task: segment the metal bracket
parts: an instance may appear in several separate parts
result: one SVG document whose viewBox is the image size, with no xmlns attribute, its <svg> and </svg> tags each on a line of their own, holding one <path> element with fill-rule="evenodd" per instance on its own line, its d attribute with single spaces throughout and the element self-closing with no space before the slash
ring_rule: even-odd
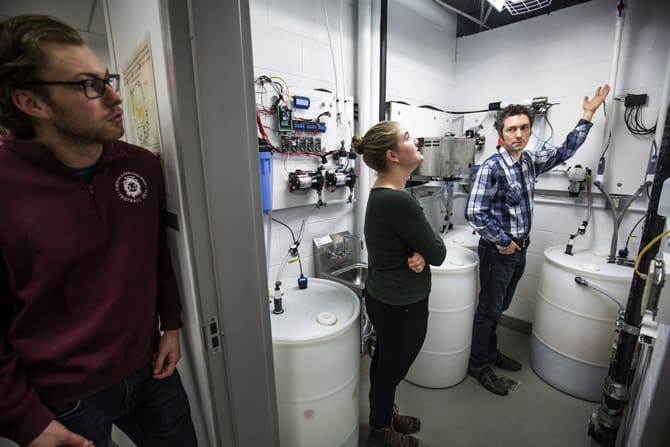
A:
<svg viewBox="0 0 670 447">
<path fill-rule="evenodd" d="M 644 315 L 641 324 L 639 334 L 639 342 L 648 345 L 653 346 L 655 340 L 657 336 L 658 322 L 656 322 L 654 312 L 647 310 Z"/>
<path fill-rule="evenodd" d="M 616 321 L 616 326 L 623 331 L 632 335 L 639 336 L 640 334 L 640 328 L 636 326 L 628 325 L 625 321 L 620 319 Z"/>
<path fill-rule="evenodd" d="M 217 353 L 221 351 L 222 347 L 221 338 L 223 335 L 219 330 L 218 316 L 213 316 L 208 319 L 208 324 L 206 330 L 206 336 L 209 341 L 208 345 L 212 353 Z"/>
</svg>

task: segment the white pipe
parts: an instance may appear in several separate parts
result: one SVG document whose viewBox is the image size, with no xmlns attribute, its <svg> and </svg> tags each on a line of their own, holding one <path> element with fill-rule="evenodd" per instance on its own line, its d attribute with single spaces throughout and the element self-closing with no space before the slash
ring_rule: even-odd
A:
<svg viewBox="0 0 670 447">
<path fill-rule="evenodd" d="M 617 9 L 616 24 L 611 67 L 609 83 L 612 94 L 612 98 L 616 97 L 616 86 L 619 64 L 620 52 L 624 20 L 624 11 L 619 12 Z M 613 107 L 610 107 L 610 111 L 606 118 L 604 127 L 602 145 L 603 149 L 608 144 L 613 144 L 609 140 L 612 127 L 611 123 L 614 117 L 614 112 Z M 604 187 L 604 172 L 596 175 L 595 184 L 602 184 Z M 607 152 L 603 156 L 607 161 Z M 609 104 L 614 104 L 613 99 Z"/>
<path fill-rule="evenodd" d="M 372 61 L 378 61 L 378 57 L 373 59 L 372 38 L 374 32 L 372 12 L 373 0 L 358 0 L 357 59 L 357 86 L 356 91 L 358 99 L 358 108 L 359 116 L 357 134 L 361 135 L 370 127 L 371 123 L 372 104 L 378 104 L 372 99 L 374 73 L 379 71 L 372 69 L 373 65 Z M 364 238 L 364 221 L 370 187 L 370 171 L 359 156 L 356 163 L 357 173 L 357 197 L 354 216 L 355 220 L 355 235 Z M 361 254 L 361 261 L 367 261 L 367 251 L 363 243 Z M 377 7 L 379 2 L 375 1 Z"/>
<path fill-rule="evenodd" d="M 667 63 L 663 87 L 660 104 L 655 136 L 656 148 L 660 150 L 664 129 L 668 105 L 670 101 L 670 54 L 669 52 Z"/>
<path fill-rule="evenodd" d="M 267 213 L 266 246 L 266 270 L 269 274 L 271 258 L 272 240 L 272 209 Z"/>
</svg>

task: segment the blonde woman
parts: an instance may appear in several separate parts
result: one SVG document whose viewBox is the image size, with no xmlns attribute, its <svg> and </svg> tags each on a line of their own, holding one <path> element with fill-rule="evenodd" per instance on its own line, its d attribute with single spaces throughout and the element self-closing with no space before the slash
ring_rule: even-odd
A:
<svg viewBox="0 0 670 447">
<path fill-rule="evenodd" d="M 420 206 L 412 196 L 404 190 L 407 178 L 423 160 L 416 141 L 395 121 L 382 121 L 371 127 L 363 137 L 355 136 L 352 141 L 355 151 L 363 156 L 363 162 L 379 173 L 369 196 L 366 213 L 364 230 L 369 262 L 365 294 L 366 307 L 377 334 L 377 339 L 370 369 L 370 432 L 368 440 L 368 447 L 418 447 L 418 439 L 409 435 L 418 432 L 421 424 L 418 418 L 399 415 L 394 400 L 396 387 L 405 376 L 421 347 L 426 335 L 428 315 L 428 297 L 431 285 L 431 272 L 427 264 L 440 265 L 446 256 L 446 248 L 440 236 L 433 231 Z"/>
</svg>

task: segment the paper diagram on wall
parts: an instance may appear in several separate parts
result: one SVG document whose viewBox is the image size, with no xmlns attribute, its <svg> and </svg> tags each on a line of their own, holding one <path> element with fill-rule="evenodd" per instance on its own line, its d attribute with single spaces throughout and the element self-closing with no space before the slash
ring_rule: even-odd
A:
<svg viewBox="0 0 670 447">
<path fill-rule="evenodd" d="M 127 109 L 129 113 L 130 129 L 129 141 L 152 151 L 157 154 L 161 154 L 161 143 L 155 83 L 151 52 L 150 39 L 148 35 L 141 43 L 123 69 L 123 76 Z"/>
</svg>

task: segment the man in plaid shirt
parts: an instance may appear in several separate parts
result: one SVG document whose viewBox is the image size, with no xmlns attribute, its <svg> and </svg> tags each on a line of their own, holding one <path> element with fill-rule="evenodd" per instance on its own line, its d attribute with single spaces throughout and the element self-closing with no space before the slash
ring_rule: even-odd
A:
<svg viewBox="0 0 670 447">
<path fill-rule="evenodd" d="M 474 319 L 469 371 L 487 390 L 500 395 L 509 393 L 504 381 L 499 378 L 489 365 L 494 365 L 506 370 L 517 371 L 521 369 L 521 363 L 502 354 L 497 348 L 496 328 L 501 315 L 510 305 L 517 284 L 524 271 L 532 215 L 535 178 L 570 158 L 583 143 L 592 125 L 591 118 L 609 92 L 609 85 L 598 88 L 592 98 L 584 97 L 582 117 L 560 147 L 544 146 L 536 151 L 524 151 L 530 137 L 534 113 L 529 108 L 518 105 L 511 105 L 498 112 L 495 123 L 502 145 L 501 149 L 483 162 L 476 176 L 468 201 L 465 214 L 467 221 L 481 236 L 478 248 L 480 275 L 480 287 L 479 302 Z"/>
</svg>

